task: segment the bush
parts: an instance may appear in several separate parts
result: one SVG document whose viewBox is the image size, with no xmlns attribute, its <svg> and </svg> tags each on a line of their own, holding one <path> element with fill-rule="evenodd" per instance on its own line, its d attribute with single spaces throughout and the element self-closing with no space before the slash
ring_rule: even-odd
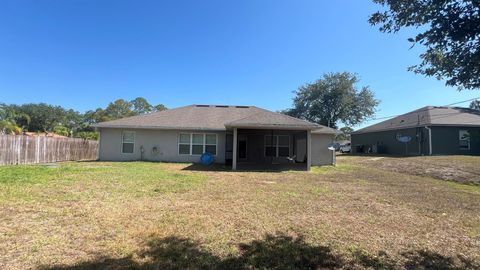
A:
<svg viewBox="0 0 480 270">
<path fill-rule="evenodd" d="M 98 140 L 99 138 L 99 134 L 100 133 L 96 132 L 82 131 L 84 132 L 79 132 L 74 136 L 77 137 L 88 140 Z"/>
<path fill-rule="evenodd" d="M 22 133 L 22 129 L 23 128 L 19 127 L 11 122 L 6 120 L 0 120 L 0 133 L 9 134 L 13 134 L 18 135 Z"/>
<path fill-rule="evenodd" d="M 53 130 L 53 131 L 55 134 L 68 137 L 70 135 L 70 131 L 67 127 L 63 126 L 55 126 Z"/>
</svg>

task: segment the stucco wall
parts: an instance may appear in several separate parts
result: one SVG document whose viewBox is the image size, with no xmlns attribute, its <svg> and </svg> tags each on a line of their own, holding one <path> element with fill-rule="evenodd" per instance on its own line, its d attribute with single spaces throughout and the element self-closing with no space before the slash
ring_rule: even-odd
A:
<svg viewBox="0 0 480 270">
<path fill-rule="evenodd" d="M 311 151 L 312 161 L 312 166 L 327 165 L 331 165 L 335 163 L 335 156 L 330 149 L 328 150 L 329 145 L 333 143 L 334 139 L 334 135 L 328 134 L 312 134 L 311 137 L 312 147 Z"/>
<path fill-rule="evenodd" d="M 129 130 L 125 129 L 125 131 L 135 131 L 135 138 L 134 153 L 130 154 L 122 154 L 122 135 L 123 129 L 117 129 L 103 128 L 99 130 L 100 132 L 100 142 L 99 159 L 107 161 L 130 161 L 142 159 L 140 148 L 141 146 L 145 149 L 142 160 L 176 162 L 199 162 L 200 155 L 178 155 L 178 142 L 180 133 L 189 133 L 193 131 L 167 130 L 141 130 L 143 129 Z M 327 149 L 329 144 L 333 142 L 335 136 L 324 134 L 312 134 L 312 165 L 328 165 L 334 162 L 331 151 Z M 248 138 L 248 151 L 251 153 L 256 153 L 260 159 L 254 159 L 255 155 L 251 155 L 248 160 L 254 162 L 265 162 L 264 151 L 264 137 L 268 132 L 261 133 Z M 207 132 L 217 134 L 217 150 L 216 163 L 225 163 L 225 132 Z M 152 153 L 153 146 L 157 146 L 159 150 L 157 154 Z M 296 134 L 296 138 L 302 140 L 304 136 Z M 291 146 L 290 151 L 292 152 L 294 140 L 291 140 Z M 288 134 L 288 132 L 278 132 L 274 134 Z M 201 130 L 194 133 L 204 133 Z M 282 160 L 287 160 L 283 157 Z"/>
<path fill-rule="evenodd" d="M 140 147 L 143 146 L 145 150 L 143 156 L 143 160 L 177 162 L 199 162 L 200 155 L 178 155 L 178 149 L 179 133 L 189 133 L 192 131 L 166 130 L 145 130 L 139 129 L 127 131 L 135 131 L 135 138 L 134 153 L 130 154 L 122 154 L 122 129 L 116 129 L 102 128 L 100 131 L 100 145 L 99 160 L 121 161 L 141 160 L 141 154 Z M 207 132 L 217 134 L 217 150 L 216 163 L 225 163 L 225 132 Z M 152 153 L 152 149 L 156 145 L 159 149 L 158 154 Z M 196 132 L 197 133 L 206 133 L 201 131 Z"/>
</svg>

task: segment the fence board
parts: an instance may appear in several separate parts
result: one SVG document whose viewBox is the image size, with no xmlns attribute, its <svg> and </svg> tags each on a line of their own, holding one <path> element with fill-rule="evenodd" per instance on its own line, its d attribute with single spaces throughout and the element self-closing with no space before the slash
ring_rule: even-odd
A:
<svg viewBox="0 0 480 270">
<path fill-rule="evenodd" d="M 36 136 L 12 135 L 0 135 L 0 165 L 24 164 L 56 162 L 63 161 L 86 160 L 96 160 L 98 157 L 98 141 L 94 141 L 77 138 L 63 138 Z"/>
</svg>

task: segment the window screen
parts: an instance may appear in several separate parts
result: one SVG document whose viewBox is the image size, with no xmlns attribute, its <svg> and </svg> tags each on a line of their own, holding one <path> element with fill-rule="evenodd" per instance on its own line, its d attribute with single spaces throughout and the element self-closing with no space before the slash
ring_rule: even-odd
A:
<svg viewBox="0 0 480 270">
<path fill-rule="evenodd" d="M 133 153 L 134 151 L 135 133 L 132 131 L 124 131 L 122 134 L 122 153 Z"/>
</svg>

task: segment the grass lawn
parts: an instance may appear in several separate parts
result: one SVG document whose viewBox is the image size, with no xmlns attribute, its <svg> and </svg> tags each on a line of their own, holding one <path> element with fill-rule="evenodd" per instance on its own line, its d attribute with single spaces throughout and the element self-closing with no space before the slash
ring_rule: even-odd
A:
<svg viewBox="0 0 480 270">
<path fill-rule="evenodd" d="M 331 269 L 480 269 L 480 187 L 440 179 L 464 181 L 457 176 L 441 177 L 437 172 L 392 165 L 401 162 L 417 162 L 398 158 L 396 162 L 366 157 L 338 157 L 338 166 L 313 168 L 311 172 L 257 172 L 203 171 L 189 170 L 189 164 L 149 163 L 76 162 L 60 163 L 56 166 L 0 166 L 0 269 L 263 269 Z M 421 157 L 435 168 L 448 166 L 462 171 L 466 165 L 470 173 L 478 177 L 480 158 L 450 157 Z"/>
</svg>

